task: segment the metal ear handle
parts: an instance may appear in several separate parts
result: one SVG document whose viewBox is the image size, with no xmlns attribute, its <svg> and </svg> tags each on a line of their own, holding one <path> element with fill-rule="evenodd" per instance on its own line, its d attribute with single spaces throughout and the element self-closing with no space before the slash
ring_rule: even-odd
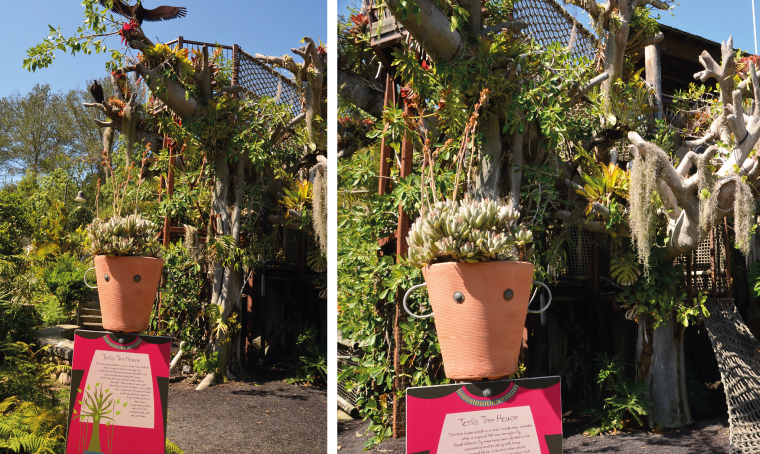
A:
<svg viewBox="0 0 760 454">
<path fill-rule="evenodd" d="M 405 294 L 403 300 L 403 306 L 406 312 L 411 316 L 418 319 L 424 319 L 432 317 L 434 313 L 431 313 L 428 315 L 421 316 L 413 313 L 410 311 L 407 305 L 407 299 L 409 295 L 413 290 L 426 286 L 426 282 L 422 284 L 416 285 L 410 288 Z"/>
<path fill-rule="evenodd" d="M 533 280 L 533 284 L 538 284 L 544 287 L 547 291 L 549 295 L 549 299 L 545 307 L 539 310 L 528 310 L 528 313 L 543 313 L 548 309 L 551 304 L 552 300 L 552 295 L 551 291 L 547 285 L 539 281 Z M 531 304 L 540 289 L 536 288 L 531 299 L 529 304 Z"/>
</svg>

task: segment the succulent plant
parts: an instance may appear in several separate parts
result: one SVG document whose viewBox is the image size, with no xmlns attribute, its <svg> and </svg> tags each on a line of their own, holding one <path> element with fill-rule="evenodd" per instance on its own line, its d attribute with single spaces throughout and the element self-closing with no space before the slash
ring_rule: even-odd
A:
<svg viewBox="0 0 760 454">
<path fill-rule="evenodd" d="M 157 228 L 156 224 L 137 215 L 133 214 L 125 217 L 115 216 L 106 221 L 96 218 L 87 228 L 92 249 L 92 253 L 96 255 L 123 256 L 142 256 L 157 257 L 160 250 L 159 244 L 155 234 Z"/>
<path fill-rule="evenodd" d="M 507 260 L 527 260 L 529 251 L 528 244 L 532 242 L 532 232 L 517 226 L 519 212 L 499 202 L 487 199 L 478 201 L 467 198 L 460 202 L 448 201 L 438 202 L 427 212 L 416 220 L 410 230 L 408 238 L 410 263 L 420 268 L 433 263 L 452 261 L 469 262 Z"/>
</svg>

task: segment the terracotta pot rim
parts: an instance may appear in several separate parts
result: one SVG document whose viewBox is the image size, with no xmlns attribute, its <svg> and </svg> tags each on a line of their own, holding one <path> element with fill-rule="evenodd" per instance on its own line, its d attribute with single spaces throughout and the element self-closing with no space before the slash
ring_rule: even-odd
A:
<svg viewBox="0 0 760 454">
<path fill-rule="evenodd" d="M 438 262 L 426 265 L 424 268 L 432 267 L 438 265 L 457 266 L 455 265 L 473 266 L 496 263 L 501 264 L 509 263 L 530 265 L 535 266 L 532 262 L 525 261 L 509 260 L 491 260 L 489 261 L 467 262 L 456 261 Z"/>
</svg>

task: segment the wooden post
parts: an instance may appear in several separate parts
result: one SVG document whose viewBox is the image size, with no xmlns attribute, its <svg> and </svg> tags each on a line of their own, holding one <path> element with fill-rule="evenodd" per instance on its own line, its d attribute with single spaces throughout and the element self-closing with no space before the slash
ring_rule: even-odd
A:
<svg viewBox="0 0 760 454">
<path fill-rule="evenodd" d="M 174 146 L 167 146 L 168 142 L 166 136 L 164 140 L 164 145 L 169 151 L 169 165 L 167 187 L 167 198 L 171 200 L 174 190 L 174 169 L 176 157 L 174 151 Z M 164 229 L 163 244 L 165 247 L 169 246 L 171 238 L 171 224 L 172 220 L 166 215 L 164 223 Z"/>
<path fill-rule="evenodd" d="M 233 61 L 233 69 L 231 79 L 231 85 L 233 86 L 239 84 L 239 47 L 237 44 L 233 44 L 233 53 L 232 57 Z"/>
<path fill-rule="evenodd" d="M 179 36 L 177 41 L 178 41 L 177 47 L 179 51 L 180 50 L 183 49 L 184 41 L 184 40 L 183 36 Z"/>
<path fill-rule="evenodd" d="M 730 263 L 731 257 L 730 255 L 731 251 L 729 236 L 729 231 L 727 223 L 727 220 L 724 216 L 723 221 L 723 235 L 725 255 L 726 280 L 727 290 L 727 295 L 729 299 L 732 299 L 732 280 L 731 267 Z"/>
<path fill-rule="evenodd" d="M 717 249 L 716 246 L 715 229 L 710 229 L 710 259 L 711 273 L 710 277 L 711 287 L 711 293 L 713 297 L 717 297 L 717 276 L 716 257 L 716 253 Z"/>
<path fill-rule="evenodd" d="M 393 149 L 386 143 L 386 139 L 384 136 L 381 140 L 381 151 L 379 175 L 379 186 L 378 193 L 381 195 L 385 195 L 390 189 L 390 161 L 393 157 Z M 396 102 L 395 92 L 396 90 L 396 85 L 390 70 L 386 70 L 386 84 L 384 96 L 384 108 L 390 105 L 395 106 Z"/>
<path fill-rule="evenodd" d="M 404 372 L 400 359 L 402 352 L 403 340 L 400 325 L 404 312 L 402 300 L 402 291 L 395 297 L 394 342 L 394 368 L 395 372 L 394 383 L 393 435 L 394 438 L 402 438 L 405 434 L 405 399 L 398 397 L 399 391 L 403 392 L 406 388 L 405 381 L 402 376 Z M 410 226 L 410 216 L 399 205 L 399 217 L 396 235 L 397 245 L 397 260 L 408 253 L 407 237 Z M 402 142 L 400 160 L 399 178 L 403 178 L 411 175 L 413 160 L 413 142 L 411 137 L 405 136 Z M 414 115 L 412 109 L 407 105 L 404 110 L 407 115 Z"/>
<path fill-rule="evenodd" d="M 659 110 L 655 113 L 657 119 L 663 119 L 662 88 L 662 82 L 661 47 L 659 43 L 645 47 L 645 70 L 647 83 L 654 88 L 656 95 L 656 102 Z"/>
</svg>

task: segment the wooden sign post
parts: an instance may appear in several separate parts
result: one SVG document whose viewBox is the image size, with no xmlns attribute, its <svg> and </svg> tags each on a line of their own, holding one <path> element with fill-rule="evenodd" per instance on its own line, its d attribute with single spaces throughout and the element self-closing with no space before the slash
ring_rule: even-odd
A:
<svg viewBox="0 0 760 454">
<path fill-rule="evenodd" d="M 562 454 L 562 429 L 560 376 L 542 378 L 486 381 L 482 382 L 408 388 L 406 405 L 407 419 L 406 435 L 407 439 L 406 454 Z"/>
<path fill-rule="evenodd" d="M 66 449 L 66 454 L 164 454 L 165 442 L 169 379 L 170 337 L 77 330 L 75 334 Z"/>
</svg>

